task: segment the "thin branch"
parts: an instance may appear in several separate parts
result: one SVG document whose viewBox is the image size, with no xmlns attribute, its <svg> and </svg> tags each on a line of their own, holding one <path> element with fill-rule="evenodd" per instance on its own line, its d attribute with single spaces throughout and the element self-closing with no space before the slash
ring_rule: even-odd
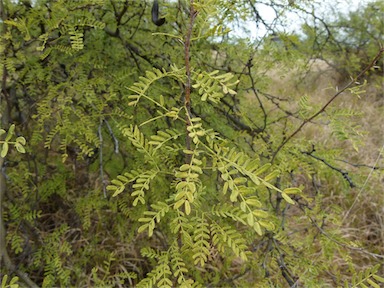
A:
<svg viewBox="0 0 384 288">
<path fill-rule="evenodd" d="M 125 48 L 129 50 L 130 51 L 132 56 L 137 55 L 148 63 L 153 67 L 157 68 L 158 69 L 162 69 L 162 67 L 152 62 L 152 60 L 147 56 L 141 53 L 140 49 L 136 46 L 124 40 L 118 32 L 118 30 L 112 31 L 110 29 L 106 28 L 104 28 L 104 31 L 109 35 L 117 38 L 121 41 Z"/>
<path fill-rule="evenodd" d="M 351 166 L 359 168 L 360 167 L 364 167 L 369 168 L 375 170 L 380 170 L 384 169 L 384 167 L 380 166 L 373 166 L 365 164 L 361 164 L 351 163 L 343 159 L 336 159 L 334 160 L 339 161 L 347 164 Z"/>
<path fill-rule="evenodd" d="M 289 270 L 284 261 L 284 253 L 280 250 L 279 245 L 276 240 L 276 239 L 273 238 L 274 247 L 275 247 L 279 254 L 279 256 L 277 259 L 279 266 L 281 272 L 284 278 L 291 288 L 292 287 L 297 287 L 295 286 L 294 286 L 298 278 L 295 276 L 291 274 L 293 273 Z"/>
<path fill-rule="evenodd" d="M 321 227 L 319 226 L 313 218 L 308 215 L 307 216 L 311 222 L 319 231 L 319 232 L 333 242 L 345 248 L 352 250 L 357 251 L 375 258 L 376 259 L 381 258 L 379 259 L 384 259 L 384 255 L 379 255 L 381 254 L 374 253 L 367 251 L 363 248 L 350 246 L 339 241 L 340 240 L 335 239 L 330 235 Z M 303 207 L 300 207 L 301 210 L 305 212 Z"/>
<path fill-rule="evenodd" d="M 190 56 L 190 50 L 192 33 L 194 21 L 197 15 L 197 11 L 194 10 L 193 0 L 190 0 L 190 21 L 186 33 L 184 46 L 185 52 L 185 63 L 186 73 L 185 94 L 184 103 L 186 110 L 186 127 L 188 128 L 191 124 L 190 118 L 191 118 L 191 79 Z M 190 151 L 191 145 L 191 139 L 187 130 L 186 141 L 186 149 Z M 185 158 L 186 163 L 190 163 L 191 158 L 191 154 L 186 154 Z"/>
<path fill-rule="evenodd" d="M 112 126 L 110 126 L 108 121 L 104 119 L 104 122 L 106 125 L 110 134 L 110 135 L 114 142 L 114 150 L 115 154 L 118 154 L 119 152 L 119 144 L 118 140 L 115 136 L 111 127 Z"/>
<path fill-rule="evenodd" d="M 374 66 L 384 52 L 384 48 L 381 48 L 377 54 L 368 66 L 364 69 L 355 77 L 340 90 L 335 94 L 334 94 L 328 102 L 319 110 L 309 118 L 303 121 L 301 125 L 288 137 L 281 143 L 273 154 L 271 162 L 273 162 L 281 148 L 287 144 L 293 137 L 301 131 L 304 126 L 325 111 L 330 104 L 340 95 L 355 84 L 356 84 L 357 80 L 361 78 L 370 68 Z"/>
<path fill-rule="evenodd" d="M 363 191 L 363 190 L 368 182 L 374 170 L 373 168 L 372 168 L 369 174 L 359 192 L 355 198 L 354 201 L 351 206 L 348 210 L 343 218 L 342 223 L 343 223 L 350 213 L 357 201 L 357 200 Z M 380 159 L 384 151 L 384 145 L 383 145 L 380 150 L 377 158 L 375 162 L 374 167 L 376 167 L 378 163 L 379 159 Z"/>
<path fill-rule="evenodd" d="M 38 287 L 26 273 L 18 269 L 18 267 L 13 263 L 11 258 L 8 253 L 7 249 L 6 240 L 6 229 L 3 217 L 3 206 L 5 199 L 5 195 L 7 187 L 6 181 L 4 157 L 0 157 L 0 267 L 4 262 L 5 270 L 10 273 L 14 273 L 19 276 L 22 281 L 28 286 L 34 288 Z M 8 75 L 6 66 L 3 67 L 2 84 L 1 92 L 6 100 L 5 114 L 1 116 L 1 127 L 9 127 L 10 115 L 9 113 L 11 108 L 8 95 L 5 84 L 6 84 Z M 0 16 L 2 23 L 3 21 L 2 29 L 0 32 L 2 37 L 5 33 L 7 29 L 3 22 L 8 19 L 6 19 L 6 15 L 4 9 L 4 4 L 2 0 L 0 0 Z M 2 104 L 2 97 L 0 97 L 0 104 Z M 1 43 L 2 46 L 5 43 Z"/>
<path fill-rule="evenodd" d="M 267 114 L 262 102 L 259 96 L 259 94 L 256 88 L 256 84 L 252 75 L 251 70 L 252 65 L 250 61 L 249 65 L 247 65 L 249 77 L 251 81 L 251 88 L 254 93 L 255 97 L 256 97 L 259 104 L 260 109 L 262 110 L 263 116 L 263 127 L 261 128 L 261 132 L 264 131 L 267 125 Z"/>
<path fill-rule="evenodd" d="M 352 180 L 348 174 L 349 173 L 336 167 L 327 162 L 326 160 L 315 155 L 313 153 L 315 150 L 313 147 L 312 151 L 302 151 L 300 152 L 311 157 L 322 162 L 327 166 L 333 170 L 334 170 L 340 173 L 343 177 L 349 184 L 350 188 L 352 188 L 356 187 Z"/>
<path fill-rule="evenodd" d="M 104 178 L 103 163 L 103 140 L 102 133 L 101 129 L 103 124 L 103 119 L 100 119 L 100 123 L 98 129 L 98 135 L 100 143 L 99 148 L 99 167 L 100 175 L 104 198 L 107 198 L 106 186 L 104 182 Z"/>
</svg>

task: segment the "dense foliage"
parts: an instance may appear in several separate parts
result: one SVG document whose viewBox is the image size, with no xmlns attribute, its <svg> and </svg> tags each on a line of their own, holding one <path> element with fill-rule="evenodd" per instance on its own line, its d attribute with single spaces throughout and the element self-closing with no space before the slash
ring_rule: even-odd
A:
<svg viewBox="0 0 384 288">
<path fill-rule="evenodd" d="M 306 25 L 302 36 L 279 32 L 276 27 L 267 23 L 254 1 L 160 1 L 160 12 L 167 22 L 160 27 L 153 24 L 150 17 L 152 1 L 56 0 L 19 1 L 1 0 L 1 56 L 2 106 L 0 201 L 1 206 L 0 227 L 1 277 L 3 286 L 82 287 L 319 287 L 344 285 L 377 287 L 384 280 L 381 276 L 384 250 L 380 245 L 384 233 L 371 234 L 366 242 L 345 233 L 346 219 L 355 213 L 355 199 L 370 173 L 372 193 L 378 194 L 382 168 L 346 170 L 339 162 L 349 147 L 356 152 L 364 140 L 358 126 L 361 116 L 358 111 L 333 104 L 343 92 L 359 97 L 370 78 L 367 72 L 381 62 L 380 33 L 383 24 L 373 16 L 368 36 L 350 32 L 358 42 L 369 41 L 367 52 L 361 45 L 355 48 L 369 56 L 358 66 L 347 66 L 356 62 L 343 59 L 343 73 L 353 79 L 331 93 L 325 101 L 314 103 L 307 94 L 296 99 L 282 86 L 271 95 L 271 71 L 284 74 L 307 71 L 308 47 L 336 66 L 334 44 L 345 47 L 356 42 L 345 42 L 329 30 L 333 38 L 325 37 L 322 28 Z M 265 25 L 271 37 L 261 37 L 252 42 L 234 36 L 229 32 L 237 25 L 244 25 L 243 19 L 252 19 L 257 25 Z M 360 29 L 359 23 L 375 9 L 384 10 L 379 1 L 368 5 L 362 13 L 354 12 L 348 20 L 342 18 L 339 23 Z M 304 11 L 306 2 L 267 1 L 279 17 L 290 11 Z M 330 129 L 334 144 L 316 139 L 306 128 L 320 129 L 324 126 Z M 346 197 L 346 207 L 331 198 Z"/>
</svg>

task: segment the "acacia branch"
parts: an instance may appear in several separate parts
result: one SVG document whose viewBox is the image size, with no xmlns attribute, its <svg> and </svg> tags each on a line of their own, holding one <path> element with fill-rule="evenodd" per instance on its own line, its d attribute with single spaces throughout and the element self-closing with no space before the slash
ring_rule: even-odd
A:
<svg viewBox="0 0 384 288">
<path fill-rule="evenodd" d="M 101 182 L 103 193 L 104 198 L 107 198 L 106 186 L 104 182 L 104 178 L 103 157 L 103 142 L 102 131 L 101 131 L 103 123 L 103 119 L 100 119 L 100 121 L 98 129 L 98 135 L 100 143 L 99 146 L 99 172 L 100 174 Z"/>
<path fill-rule="evenodd" d="M 187 129 L 191 124 L 190 118 L 192 114 L 191 113 L 191 80 L 190 57 L 190 49 L 192 33 L 194 21 L 198 13 L 194 10 L 193 1 L 194 0 L 190 0 L 190 21 L 187 29 L 184 46 L 185 52 L 185 65 L 186 73 L 185 94 L 184 103 L 186 110 L 186 123 Z M 187 130 L 186 141 L 186 149 L 190 151 L 191 145 L 191 139 Z M 186 163 L 190 163 L 191 155 L 186 153 L 186 160 L 185 158 Z"/>
<path fill-rule="evenodd" d="M 267 125 L 267 114 L 262 102 L 259 96 L 259 94 L 255 87 L 256 87 L 256 84 L 252 75 L 251 70 L 251 62 L 250 65 L 247 65 L 249 77 L 251 81 L 251 88 L 258 102 L 263 115 L 263 127 L 262 127 L 260 132 L 264 131 Z"/>
<path fill-rule="evenodd" d="M 19 276 L 22 281 L 30 287 L 34 288 L 38 287 L 30 278 L 26 273 L 18 269 L 16 265 L 13 262 L 7 251 L 6 234 L 6 230 L 5 223 L 3 217 L 3 205 L 5 201 L 5 195 L 7 187 L 5 173 L 4 158 L 0 156 L 0 268 L 4 262 L 6 272 L 10 273 L 14 273 Z M 6 101 L 5 113 L 1 115 L 0 119 L 1 127 L 9 127 L 11 105 L 8 93 L 6 87 L 8 72 L 6 66 L 4 66 L 3 69 L 1 94 L 3 94 Z M 4 4 L 2 0 L 0 0 L 0 18 L 3 23 L 7 17 L 4 10 Z M 3 24 L 0 33 L 3 37 L 7 30 L 6 25 Z M 2 97 L 0 97 L 0 106 L 2 103 Z M 3 39 L 1 45 L 5 44 Z"/>
<path fill-rule="evenodd" d="M 322 162 L 327 166 L 333 170 L 339 172 L 348 183 L 350 187 L 351 188 L 352 188 L 356 187 L 349 175 L 348 172 L 334 166 L 329 163 L 324 159 L 317 156 L 312 153 L 315 152 L 314 146 L 311 151 L 302 151 L 302 153 L 311 157 L 317 160 Z"/>
<path fill-rule="evenodd" d="M 304 126 L 325 111 L 327 108 L 335 99 L 349 88 L 353 86 L 368 70 L 372 68 L 379 59 L 384 52 L 384 47 L 382 47 L 374 58 L 368 66 L 364 69 L 340 90 L 335 94 L 334 94 L 328 102 L 319 110 L 309 118 L 304 120 L 300 126 L 289 136 L 281 143 L 273 154 L 271 162 L 273 162 L 276 157 L 276 156 L 283 146 L 284 146 L 297 134 L 301 131 Z"/>
</svg>

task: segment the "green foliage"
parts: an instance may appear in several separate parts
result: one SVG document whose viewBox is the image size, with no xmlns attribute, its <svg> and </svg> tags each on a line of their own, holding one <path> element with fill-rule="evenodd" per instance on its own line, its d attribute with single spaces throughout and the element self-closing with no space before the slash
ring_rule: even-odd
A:
<svg viewBox="0 0 384 288">
<path fill-rule="evenodd" d="M 4 275 L 1 282 L 1 288 L 16 288 L 20 287 L 18 283 L 19 279 L 17 276 L 11 278 L 8 284 L 8 275 Z"/>
<path fill-rule="evenodd" d="M 345 287 L 363 287 L 361 288 L 370 287 L 378 288 L 380 287 L 380 283 L 384 283 L 384 278 L 377 275 L 377 273 L 380 267 L 380 265 L 376 265 L 372 267 L 364 270 L 365 271 L 361 271 L 353 276 L 351 283 L 353 285 L 348 285 L 348 282 L 345 282 Z"/>
<path fill-rule="evenodd" d="M 228 93 L 231 95 L 235 95 L 237 92 L 229 88 L 235 85 L 239 82 L 238 80 L 231 83 L 227 83 L 232 79 L 234 75 L 230 73 L 216 75 L 220 72 L 217 70 L 209 73 L 204 72 L 196 74 L 198 75 L 192 79 L 196 82 L 192 87 L 196 89 L 199 88 L 198 92 L 201 96 L 201 101 L 211 100 L 214 103 L 218 103 L 223 96 Z"/>
<path fill-rule="evenodd" d="M 8 132 L 3 129 L 0 129 L 0 136 L 7 134 L 4 140 L 0 142 L 0 144 L 2 144 L 1 148 L 0 157 L 5 158 L 8 153 L 9 149 L 9 145 L 14 145 L 14 146 L 19 153 L 25 153 L 25 151 L 26 139 L 22 136 L 17 137 L 14 141 L 10 141 L 14 135 L 15 131 L 15 126 L 16 125 L 12 124 L 9 129 Z"/>
<path fill-rule="evenodd" d="M 70 244 L 65 240 L 64 235 L 69 232 L 69 228 L 66 224 L 61 226 L 53 233 L 47 237 L 44 241 L 44 245 L 39 250 L 34 253 L 34 258 L 33 267 L 35 268 L 44 266 L 44 280 L 41 287 L 64 286 L 69 284 L 71 272 L 70 269 L 66 264 L 66 257 L 72 254 L 72 250 Z"/>
<path fill-rule="evenodd" d="M 9 99 L 0 113 L 9 115 L 12 124 L 7 132 L 1 128 L 1 158 L 7 156 L 5 197 L 1 199 L 2 216 L 7 232 L 6 249 L 21 271 L 25 271 L 40 287 L 111 287 L 125 286 L 144 287 L 247 287 L 251 285 L 282 287 L 297 282 L 307 287 L 332 284 L 339 285 L 349 278 L 357 288 L 382 282 L 377 265 L 358 274 L 349 268 L 359 261 L 350 246 L 361 249 L 344 234 L 340 205 L 328 199 L 344 192 L 346 173 L 335 167 L 341 151 L 317 140 L 295 137 L 284 143 L 299 125 L 317 113 L 321 107 L 309 94 L 289 101 L 285 97 L 267 94 L 269 69 L 280 64 L 279 72 L 286 73 L 294 66 L 302 44 L 296 36 L 281 34 L 285 47 L 274 47 L 272 41 L 249 45 L 229 37 L 228 19 L 246 19 L 253 10 L 254 1 L 240 1 L 238 6 L 228 1 L 214 0 L 164 4 L 161 8 L 169 24 L 157 28 L 150 22 L 148 3 L 141 1 L 36 1 L 29 5 L 27 1 L 6 1 L 1 40 L 4 92 Z M 350 108 L 331 107 L 309 124 L 327 126 L 336 140 L 359 149 L 362 133 L 357 123 L 361 115 Z M 18 280 L 4 278 L 1 285 L 14 288 Z M 349 91 L 360 97 L 364 85 Z M 284 6 L 271 1 L 270 6 L 280 10 Z M 11 153 L 9 146 L 14 146 L 19 153 Z M 1 267 L 1 274 L 12 273 Z M 249 103 L 250 94 L 256 100 Z"/>
</svg>

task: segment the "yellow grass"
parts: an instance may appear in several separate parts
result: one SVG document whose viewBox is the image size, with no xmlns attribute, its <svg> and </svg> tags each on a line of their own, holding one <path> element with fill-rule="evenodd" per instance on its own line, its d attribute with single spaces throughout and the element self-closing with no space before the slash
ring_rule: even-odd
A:
<svg viewBox="0 0 384 288">
<path fill-rule="evenodd" d="M 343 234 L 347 239 L 355 241 L 374 253 L 384 255 L 384 146 L 384 96 L 383 75 L 369 75 L 366 85 L 362 87 L 363 92 L 357 96 L 348 91 L 339 96 L 325 112 L 330 113 L 335 108 L 345 108 L 360 112 L 362 114 L 352 118 L 359 124 L 360 141 L 357 147 L 353 147 L 351 141 L 340 141 L 332 134 L 328 123 L 322 118 L 315 119 L 314 124 L 308 124 L 296 137 L 319 143 L 330 149 L 341 149 L 340 161 L 336 163 L 337 167 L 354 175 L 353 179 L 358 187 L 351 188 L 340 180 L 336 180 L 337 176 L 321 180 L 322 190 L 326 192 L 324 201 L 330 205 L 337 204 L 343 209 L 339 218 L 344 219 L 341 229 Z M 311 63 L 309 70 L 294 68 L 288 71 L 276 67 L 266 72 L 271 82 L 265 92 L 288 100 L 282 103 L 287 110 L 296 111 L 300 97 L 307 94 L 314 109 L 310 112 L 314 113 L 332 97 L 336 91 L 345 85 L 342 77 L 324 61 L 316 60 Z M 257 105 L 254 94 L 250 93 L 244 101 L 246 107 Z M 369 256 L 360 255 L 360 261 L 356 264 L 363 268 L 365 264 L 373 264 L 368 261 Z M 297 128 L 302 120 L 291 118 L 292 125 Z M 265 109 L 276 109 L 271 103 L 265 101 Z M 304 183 L 310 179 L 304 179 L 298 181 L 305 186 L 309 186 L 313 183 Z"/>
</svg>

